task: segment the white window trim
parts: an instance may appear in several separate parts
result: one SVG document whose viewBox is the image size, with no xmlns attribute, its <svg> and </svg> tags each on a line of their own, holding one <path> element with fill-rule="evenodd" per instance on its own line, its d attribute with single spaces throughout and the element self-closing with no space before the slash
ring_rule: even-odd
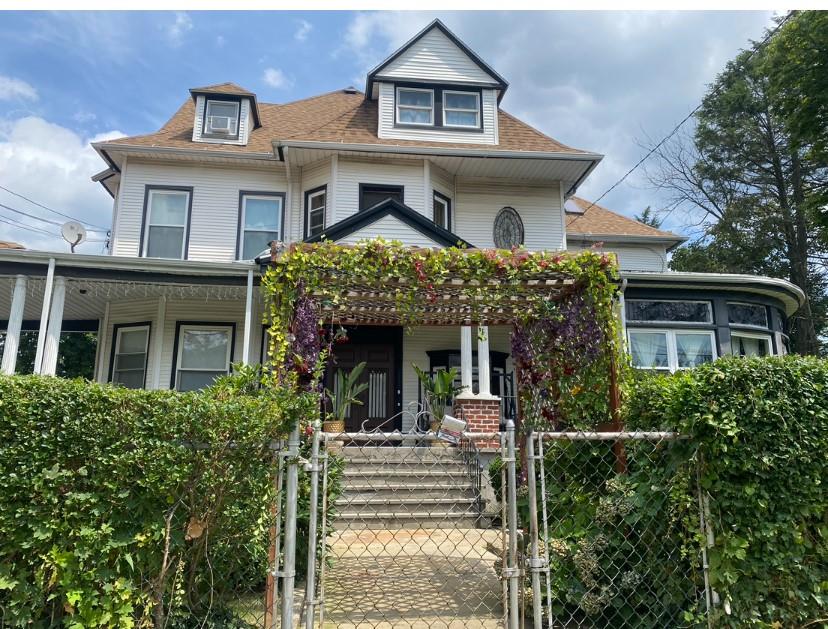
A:
<svg viewBox="0 0 828 629">
<path fill-rule="evenodd" d="M 142 325 L 124 325 L 117 328 L 115 338 L 115 345 L 114 352 L 112 356 L 112 365 L 110 382 L 115 383 L 116 372 L 121 372 L 138 371 L 138 369 L 117 369 L 117 359 L 120 353 L 121 336 L 123 332 L 132 332 L 142 330 L 146 330 L 145 348 L 143 353 L 145 357 L 144 364 L 141 370 L 143 372 L 142 385 L 143 389 L 146 385 L 146 381 L 148 368 L 149 350 L 149 339 L 151 331 L 151 325 L 146 324 Z"/>
<path fill-rule="evenodd" d="M 240 103 L 235 101 L 215 100 L 208 99 L 205 104 L 205 113 L 203 134 L 219 136 L 234 137 L 239 135 L 240 119 Z M 210 104 L 233 105 L 235 109 L 234 121 L 234 131 L 226 133 L 222 131 L 216 131 L 212 130 L 210 122 L 211 117 L 210 112 Z"/>
<path fill-rule="evenodd" d="M 481 104 L 480 94 L 477 92 L 472 92 L 456 90 L 444 90 L 442 93 L 442 113 L 443 119 L 442 123 L 444 127 L 463 128 L 480 128 Z M 446 102 L 446 94 L 474 95 L 478 106 L 474 109 L 451 107 L 447 107 Z M 454 124 L 450 124 L 446 122 L 446 111 L 469 113 L 475 113 L 476 120 L 474 125 Z"/>
<path fill-rule="evenodd" d="M 187 235 L 191 200 L 190 198 L 191 192 L 187 190 L 166 189 L 162 187 L 157 188 L 150 188 L 148 192 L 146 216 L 145 235 L 141 255 L 147 257 L 150 239 L 150 227 L 166 227 L 181 228 L 182 232 L 181 253 L 179 259 L 183 260 L 186 259 L 186 253 Z M 152 223 L 152 209 L 153 197 L 157 194 L 165 194 L 184 195 L 186 199 L 185 208 L 184 220 L 183 224 Z"/>
<path fill-rule="evenodd" d="M 773 356 L 774 355 L 773 341 L 771 333 L 750 332 L 734 329 L 731 332 L 731 355 L 737 355 L 733 353 L 733 338 L 738 337 L 756 339 L 766 341 L 767 345 L 767 356 Z"/>
<path fill-rule="evenodd" d="M 434 126 L 434 89 L 403 87 L 396 87 L 395 119 L 397 124 L 430 127 Z M 400 91 L 415 92 L 420 92 L 429 93 L 431 97 L 431 107 L 408 105 L 402 105 L 400 102 Z M 427 123 L 411 122 L 404 122 L 400 120 L 400 107 L 407 109 L 411 109 L 423 111 L 429 111 L 431 120 Z"/>
<path fill-rule="evenodd" d="M 770 322 L 768 318 L 768 314 L 767 307 L 763 304 L 735 301 L 727 301 L 726 306 L 728 309 L 728 322 L 730 326 L 738 327 L 742 327 L 759 330 L 770 330 Z M 761 307 L 765 314 L 765 325 L 761 325 L 742 323 L 730 322 L 729 313 L 729 305 L 735 305 L 753 307 Z"/>
<path fill-rule="evenodd" d="M 645 327 L 635 327 L 627 329 L 627 340 L 630 356 L 632 356 L 632 346 L 631 335 L 635 333 L 653 333 L 666 334 L 667 340 L 668 367 L 650 367 L 633 365 L 633 368 L 652 371 L 673 372 L 679 370 L 692 368 L 690 367 L 679 367 L 677 349 L 676 334 L 685 335 L 693 334 L 696 335 L 706 335 L 710 337 L 711 341 L 711 355 L 714 362 L 718 357 L 715 332 L 711 330 L 655 328 Z"/>
<path fill-rule="evenodd" d="M 307 194 L 305 222 L 306 230 L 306 236 L 312 236 L 310 229 L 311 227 L 311 212 L 322 212 L 322 232 L 325 228 L 325 219 L 327 208 L 327 190 L 323 188 Z M 323 205 L 319 208 L 312 208 L 312 200 L 320 195 L 325 197 Z"/>
<path fill-rule="evenodd" d="M 248 199 L 275 200 L 279 201 L 279 211 L 276 230 L 277 236 L 276 240 L 280 242 L 283 238 L 282 230 L 284 207 L 284 198 L 280 195 L 258 194 L 242 194 L 240 225 L 237 245 L 239 260 L 245 260 L 243 248 L 244 238 L 245 234 L 249 232 L 254 233 L 270 233 L 275 230 L 246 228 L 246 206 Z"/>
<path fill-rule="evenodd" d="M 230 373 L 230 366 L 232 359 L 233 336 L 234 328 L 229 325 L 220 325 L 200 324 L 192 325 L 188 324 L 179 326 L 177 343 L 178 345 L 176 359 L 175 389 L 179 391 L 180 381 L 180 374 L 182 371 L 191 372 L 216 372 L 216 369 L 198 368 L 182 368 L 182 361 L 184 345 L 182 341 L 186 331 L 206 331 L 213 332 L 217 331 L 226 332 L 228 341 L 226 354 L 224 374 Z"/>
<path fill-rule="evenodd" d="M 433 206 L 434 202 L 438 202 L 443 205 L 445 213 L 447 225 L 440 225 L 448 231 L 452 231 L 452 227 L 451 224 L 452 220 L 451 211 L 451 202 L 446 198 L 442 195 L 440 195 L 437 191 L 433 191 L 432 198 L 433 198 L 432 205 L 432 214 L 433 212 Z"/>
<path fill-rule="evenodd" d="M 704 325 L 713 323 L 713 313 L 712 302 L 705 300 L 673 299 L 666 299 L 654 298 L 652 299 L 626 299 L 624 303 L 651 302 L 688 303 L 701 303 L 707 305 L 707 312 L 708 316 L 706 321 L 692 321 L 650 320 L 630 319 L 626 317 L 626 307 L 624 314 L 627 323 L 642 324 L 659 323 L 673 325 Z"/>
</svg>

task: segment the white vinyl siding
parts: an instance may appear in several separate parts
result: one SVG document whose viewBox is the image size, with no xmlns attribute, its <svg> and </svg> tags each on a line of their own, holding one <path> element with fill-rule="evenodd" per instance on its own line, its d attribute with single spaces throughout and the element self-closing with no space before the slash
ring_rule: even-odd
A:
<svg viewBox="0 0 828 629">
<path fill-rule="evenodd" d="M 395 85 L 391 83 L 381 83 L 377 86 L 379 90 L 378 101 L 378 134 L 379 138 L 416 140 L 460 143 L 494 145 L 498 143 L 498 137 L 496 120 L 497 116 L 497 98 L 495 89 L 482 89 L 481 113 L 483 120 L 483 132 L 465 130 L 457 127 L 441 127 L 424 126 L 420 128 L 396 128 L 395 123 Z"/>
<path fill-rule="evenodd" d="M 111 368 L 111 357 L 113 345 L 115 325 L 127 325 L 147 321 L 151 321 L 151 337 L 155 336 L 161 328 L 157 319 L 157 299 L 149 300 L 120 300 L 111 302 L 109 320 L 106 326 L 99 334 L 99 353 L 103 358 L 101 362 L 101 370 L 96 376 L 96 381 L 101 382 L 108 381 Z M 151 338 L 148 350 L 150 355 L 147 361 L 147 366 L 145 378 L 146 386 L 150 388 L 154 375 L 154 367 L 151 355 L 155 341 Z"/>
<path fill-rule="evenodd" d="M 663 272 L 668 270 L 668 260 L 666 249 L 663 245 L 633 244 L 618 245 L 607 241 L 602 247 L 595 250 L 599 251 L 613 253 L 617 255 L 620 269 L 627 271 L 648 271 Z M 571 233 L 567 240 L 567 248 L 574 251 L 591 249 L 593 243 L 589 242 L 577 241 L 577 235 Z"/>
<path fill-rule="evenodd" d="M 427 351 L 453 349 L 460 350 L 461 327 L 457 326 L 434 327 L 414 327 L 410 334 L 403 335 L 403 357 L 402 361 L 403 379 L 402 393 L 403 399 L 403 410 L 409 409 L 418 399 L 419 382 L 411 363 L 427 371 L 430 365 Z M 490 326 L 489 331 L 489 339 L 490 351 L 498 351 L 511 354 L 510 326 Z M 407 430 L 412 426 L 410 414 L 405 414 L 402 430 Z M 510 373 L 513 369 L 511 358 L 506 361 L 506 371 Z M 477 350 L 477 335 L 473 333 L 473 351 Z"/>
<path fill-rule="evenodd" d="M 332 223 L 338 222 L 357 212 L 359 208 L 359 183 L 370 184 L 404 186 L 404 204 L 410 207 L 417 212 L 431 218 L 431 196 L 426 210 L 423 195 L 423 162 L 419 160 L 393 162 L 387 161 L 358 161 L 339 158 L 338 163 L 338 171 L 336 183 L 334 215 Z"/>
<path fill-rule="evenodd" d="M 153 163 L 129 160 L 129 174 L 123 179 L 112 255 L 138 256 L 145 186 L 185 186 L 193 188 L 188 260 L 229 262 L 235 260 L 239 212 L 239 195 L 241 190 L 254 190 L 262 192 L 284 192 L 288 186 L 282 164 L 268 169 L 197 165 L 187 166 L 168 163 Z"/>
<path fill-rule="evenodd" d="M 384 77 L 392 77 L 401 79 L 451 83 L 461 82 L 495 83 L 496 79 L 483 70 L 460 48 L 439 29 L 433 28 L 398 57 L 381 70 L 380 75 Z"/>
<path fill-rule="evenodd" d="M 196 100 L 195 114 L 192 141 L 197 142 L 239 145 L 247 145 L 249 138 L 249 134 L 254 124 L 250 99 L 246 98 L 242 98 L 239 116 L 238 127 L 238 138 L 230 139 L 226 139 L 211 137 L 202 137 L 205 117 L 205 110 L 207 99 L 204 95 L 197 95 Z"/>
<path fill-rule="evenodd" d="M 472 179 L 457 179 L 457 195 L 453 207 L 455 234 L 479 248 L 494 248 L 493 229 L 495 216 L 505 206 L 514 207 L 523 221 L 526 248 L 530 250 L 562 250 L 565 243 L 560 218 L 562 211 L 558 184 L 539 184 L 528 182 L 504 182 L 496 180 Z"/>
<path fill-rule="evenodd" d="M 455 184 L 454 175 L 432 163 L 430 165 L 430 183 L 433 189 L 452 200 L 452 208 L 454 208 Z"/>
<path fill-rule="evenodd" d="M 442 247 L 443 245 L 436 243 L 428 237 L 395 217 L 388 215 L 336 241 L 345 244 L 352 244 L 364 239 L 370 239 L 380 235 L 387 240 L 398 240 L 407 245 L 421 247 Z"/>
</svg>

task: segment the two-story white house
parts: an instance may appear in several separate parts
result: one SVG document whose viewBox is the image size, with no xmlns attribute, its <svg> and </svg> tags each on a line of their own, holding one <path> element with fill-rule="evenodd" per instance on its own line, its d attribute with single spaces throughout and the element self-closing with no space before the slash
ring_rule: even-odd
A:
<svg viewBox="0 0 828 629">
<path fill-rule="evenodd" d="M 623 273 L 625 332 L 635 366 L 666 371 L 690 367 L 726 354 L 759 355 L 785 353 L 785 320 L 801 305 L 802 292 L 786 281 L 762 277 L 668 272 L 668 253 L 685 238 L 638 223 L 574 195 L 603 156 L 563 145 L 499 108 L 509 83 L 437 20 L 369 72 L 363 92 L 351 87 L 284 104 L 267 104 L 233 82 L 190 89 L 178 111 L 156 132 L 94 144 L 107 168 L 93 178 L 114 197 L 109 256 L 94 256 L 22 250 L 0 249 L 0 329 L 6 333 L 1 370 L 14 374 L 21 329 L 38 331 L 35 372 L 54 374 L 61 331 L 92 331 L 98 334 L 95 380 L 131 387 L 194 389 L 229 371 L 233 362 L 258 363 L 263 357 L 263 306 L 257 287 L 270 242 L 333 240 L 347 244 L 378 235 L 417 247 L 467 246 L 559 250 L 601 247 L 617 254 Z M 408 429 L 411 420 L 397 415 L 421 396 L 412 363 L 426 370 L 472 362 L 475 395 L 502 396 L 506 415 L 513 392 L 509 329 L 493 327 L 475 343 L 460 341 L 470 330 L 439 328 L 402 329 L 361 327 L 350 331 L 350 343 L 336 347 L 340 367 L 366 360 L 370 403 L 354 410 L 349 429 L 390 423 Z M 478 354 L 489 355 L 490 373 L 477 374 Z"/>
</svg>

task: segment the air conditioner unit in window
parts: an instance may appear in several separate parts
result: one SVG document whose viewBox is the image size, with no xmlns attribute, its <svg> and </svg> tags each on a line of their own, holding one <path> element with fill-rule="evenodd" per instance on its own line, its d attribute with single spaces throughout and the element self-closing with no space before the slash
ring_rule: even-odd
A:
<svg viewBox="0 0 828 629">
<path fill-rule="evenodd" d="M 209 116 L 209 131 L 217 133 L 231 133 L 235 126 L 233 118 L 226 116 Z"/>
</svg>

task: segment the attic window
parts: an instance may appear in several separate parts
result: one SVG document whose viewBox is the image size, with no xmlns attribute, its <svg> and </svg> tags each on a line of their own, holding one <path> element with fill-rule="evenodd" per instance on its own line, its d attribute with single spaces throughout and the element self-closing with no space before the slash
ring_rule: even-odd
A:
<svg viewBox="0 0 828 629">
<path fill-rule="evenodd" d="M 480 124 L 480 95 L 476 92 L 470 92 L 450 91 L 446 90 L 442 92 L 443 100 L 443 125 L 453 127 L 462 127 L 477 128 Z"/>
<path fill-rule="evenodd" d="M 203 136 L 216 137 L 234 139 L 238 137 L 239 119 L 239 102 L 234 101 L 212 100 L 208 100 L 206 105 Z"/>
<path fill-rule="evenodd" d="M 408 88 L 397 88 L 397 123 L 402 124 L 425 125 L 429 126 L 434 124 L 434 91 L 430 89 Z"/>
</svg>

